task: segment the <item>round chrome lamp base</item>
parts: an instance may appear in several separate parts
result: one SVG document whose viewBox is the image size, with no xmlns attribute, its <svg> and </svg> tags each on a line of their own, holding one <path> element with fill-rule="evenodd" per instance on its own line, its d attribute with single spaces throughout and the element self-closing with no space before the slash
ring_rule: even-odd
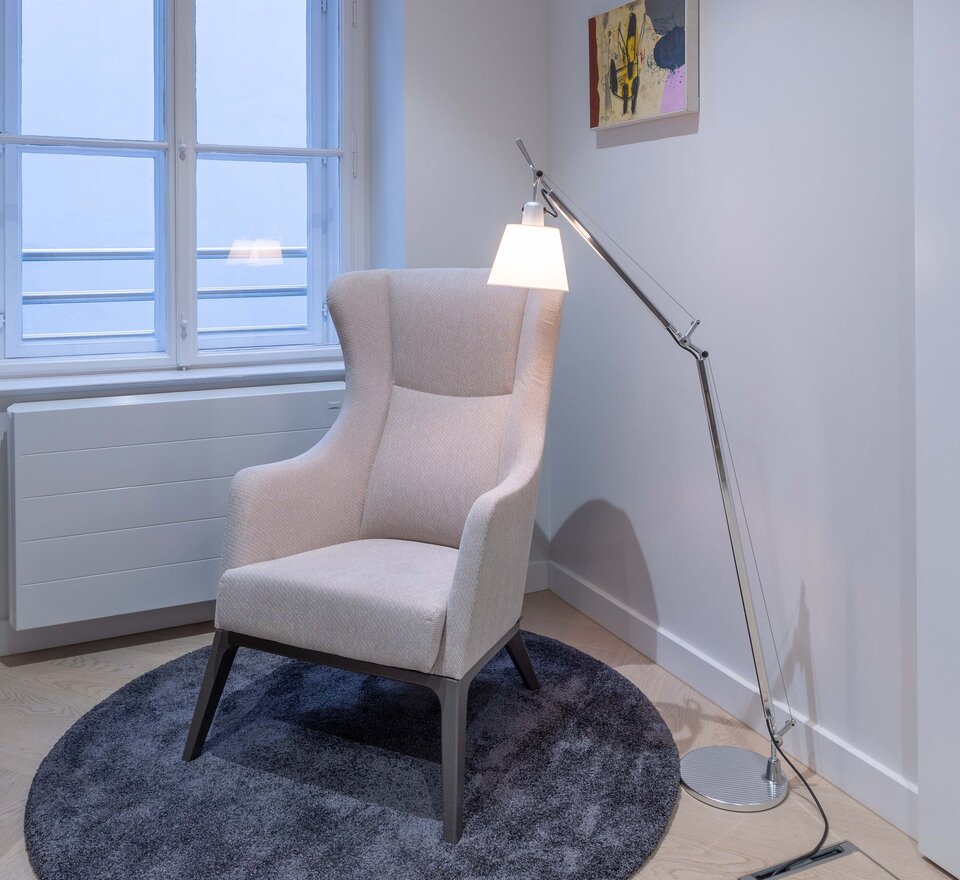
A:
<svg viewBox="0 0 960 880">
<path fill-rule="evenodd" d="M 779 767 L 779 761 L 773 761 L 757 753 L 739 748 L 720 746 L 708 746 L 691 751 L 682 757 L 680 763 L 682 785 L 692 796 L 705 803 L 721 809 L 743 812 L 763 811 L 779 805 L 789 793 L 789 784 Z"/>
</svg>

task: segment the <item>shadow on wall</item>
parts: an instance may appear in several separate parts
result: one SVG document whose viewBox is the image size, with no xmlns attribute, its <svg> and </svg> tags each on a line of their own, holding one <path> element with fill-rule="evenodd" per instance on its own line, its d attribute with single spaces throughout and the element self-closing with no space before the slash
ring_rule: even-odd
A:
<svg viewBox="0 0 960 880">
<path fill-rule="evenodd" d="M 807 756 L 815 755 L 815 743 L 813 729 L 819 722 L 817 700 L 815 687 L 816 677 L 813 666 L 811 643 L 811 618 L 806 594 L 807 590 L 805 582 L 801 581 L 800 595 L 796 615 L 796 622 L 789 640 L 789 647 L 782 656 L 783 673 L 786 692 L 794 697 L 791 701 L 795 706 L 798 701 L 794 698 L 799 694 L 799 679 L 803 677 L 805 688 L 805 705 L 802 709 L 810 722 L 803 727 Z"/>
<path fill-rule="evenodd" d="M 580 579 L 603 591 L 643 617 L 653 627 L 659 626 L 659 615 L 651 577 L 642 548 L 628 514 L 604 500 L 591 500 L 574 511 L 560 527 L 550 543 L 550 560 Z M 815 674 L 811 646 L 811 621 L 806 584 L 802 582 L 793 626 L 780 645 L 785 688 L 792 698 L 790 702 L 810 720 L 804 727 L 806 755 L 814 756 L 816 746 L 813 728 L 819 722 Z M 687 699 L 684 704 L 670 707 L 667 717 L 681 752 L 706 743 L 700 742 L 703 706 L 697 699 Z M 774 697 L 779 700 L 783 695 L 772 647 L 766 642 L 766 664 Z M 727 716 L 710 716 L 711 722 L 732 725 L 740 724 Z M 655 642 L 643 653 L 657 663 Z M 736 636 L 746 640 L 746 629 Z M 754 723 L 763 724 L 759 714 Z M 762 615 L 762 606 L 758 606 L 758 613 Z"/>
<path fill-rule="evenodd" d="M 591 500 L 575 510 L 559 528 L 550 543 L 550 559 L 624 603 L 655 625 L 659 624 L 656 602 L 651 578 L 644 554 L 630 519 L 624 511 L 603 500 Z"/>
<path fill-rule="evenodd" d="M 550 557 L 550 543 L 549 539 L 539 523 L 535 522 L 531 542 L 530 562 L 534 562 L 547 561 Z"/>
<path fill-rule="evenodd" d="M 699 131 L 699 113 L 691 113 L 659 119 L 655 119 L 596 131 L 596 147 L 600 149 L 691 135 Z"/>
</svg>

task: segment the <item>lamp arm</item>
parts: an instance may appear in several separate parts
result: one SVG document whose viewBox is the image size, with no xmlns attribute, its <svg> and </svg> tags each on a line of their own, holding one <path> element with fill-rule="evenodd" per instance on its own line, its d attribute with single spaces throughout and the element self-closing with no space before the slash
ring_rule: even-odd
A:
<svg viewBox="0 0 960 880">
<path fill-rule="evenodd" d="M 698 360 L 706 357 L 707 353 L 691 343 L 689 337 L 699 324 L 699 320 L 695 320 L 687 334 L 681 333 L 608 251 L 584 225 L 565 201 L 548 183 L 542 172 L 539 181 L 541 194 L 548 206 L 553 207 L 571 226 L 595 252 L 618 276 L 640 300 L 667 331 L 678 345 Z"/>
<path fill-rule="evenodd" d="M 554 208 L 643 303 L 679 346 L 695 358 L 725 515 L 731 549 L 733 556 L 764 717 L 771 741 L 771 761 L 778 764 L 774 743 L 780 744 L 783 734 L 795 724 L 792 717 L 778 731 L 774 704 L 767 674 L 755 605 L 750 583 L 743 543 L 729 479 L 729 473 L 717 415 L 717 410 L 707 368 L 708 353 L 690 342 L 690 336 L 700 323 L 695 319 L 686 334 L 681 333 L 582 222 L 562 197 L 558 194 L 544 174 L 533 162 L 522 141 L 518 139 L 517 144 L 534 175 L 534 188 L 539 190 L 548 207 Z"/>
</svg>

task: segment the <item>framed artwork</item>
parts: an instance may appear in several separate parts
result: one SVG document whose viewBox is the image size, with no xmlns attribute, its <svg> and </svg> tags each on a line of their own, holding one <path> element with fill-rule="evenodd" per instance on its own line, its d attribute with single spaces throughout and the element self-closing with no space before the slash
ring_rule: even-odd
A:
<svg viewBox="0 0 960 880">
<path fill-rule="evenodd" d="M 599 129 L 697 111 L 699 107 L 698 23 L 698 0 L 634 0 L 589 19 L 590 128 Z"/>
</svg>

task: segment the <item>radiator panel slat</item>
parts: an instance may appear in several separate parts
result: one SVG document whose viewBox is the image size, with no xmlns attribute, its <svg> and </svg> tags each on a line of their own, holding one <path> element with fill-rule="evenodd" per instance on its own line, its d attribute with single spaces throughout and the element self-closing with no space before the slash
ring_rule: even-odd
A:
<svg viewBox="0 0 960 880">
<path fill-rule="evenodd" d="M 19 456 L 17 479 L 19 497 L 27 498 L 176 482 L 234 475 L 240 469 L 256 464 L 289 458 L 309 448 L 321 439 L 324 429 L 277 434 L 262 434 L 91 449 L 23 456 Z"/>
<path fill-rule="evenodd" d="M 318 443 L 334 421 L 343 398 L 343 383 L 310 384 L 19 404 L 10 407 L 11 551 L 11 624 L 20 630 L 206 601 L 215 597 L 230 480 L 243 467 L 294 457 Z"/>
<path fill-rule="evenodd" d="M 70 494 L 20 499 L 18 506 L 17 536 L 21 542 L 170 523 L 221 516 L 226 508 L 231 476 L 199 480 L 184 481 Z"/>
<path fill-rule="evenodd" d="M 18 548 L 18 581 L 21 590 L 29 590 L 33 584 L 215 558 L 220 556 L 223 538 L 224 517 L 213 519 L 121 530 L 21 543 Z"/>
<path fill-rule="evenodd" d="M 41 625 L 47 626 L 111 616 L 117 613 L 130 613 L 215 599 L 221 560 L 214 559 L 63 581 L 32 585 L 18 597 L 18 614 L 25 621 L 43 620 Z M 163 597 L 163 603 L 158 606 L 158 595 Z"/>
<path fill-rule="evenodd" d="M 342 400 L 342 391 L 328 395 L 331 400 L 320 402 L 311 386 L 293 385 L 251 389 L 229 389 L 212 392 L 187 392 L 194 397 L 185 400 L 185 393 L 150 394 L 150 407 L 139 402 L 147 395 L 19 405 L 19 411 L 32 414 L 19 428 L 18 443 L 33 453 L 53 452 L 158 442 L 233 436 L 269 431 L 271 426 L 280 426 L 289 431 L 332 426 L 338 411 L 327 406 Z M 69 413 L 70 436 L 62 431 L 65 411 Z"/>
</svg>

